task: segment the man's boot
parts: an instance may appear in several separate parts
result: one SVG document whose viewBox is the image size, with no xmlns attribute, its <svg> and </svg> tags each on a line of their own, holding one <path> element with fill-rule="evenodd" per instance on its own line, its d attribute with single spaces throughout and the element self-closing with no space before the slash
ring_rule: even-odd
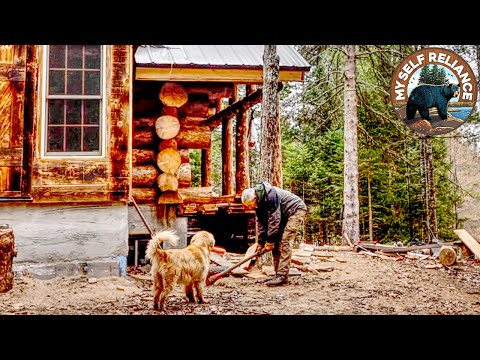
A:
<svg viewBox="0 0 480 360">
<path fill-rule="evenodd" d="M 288 277 L 285 275 L 276 275 L 275 277 L 269 280 L 265 283 L 268 286 L 278 286 L 288 284 Z"/>
</svg>

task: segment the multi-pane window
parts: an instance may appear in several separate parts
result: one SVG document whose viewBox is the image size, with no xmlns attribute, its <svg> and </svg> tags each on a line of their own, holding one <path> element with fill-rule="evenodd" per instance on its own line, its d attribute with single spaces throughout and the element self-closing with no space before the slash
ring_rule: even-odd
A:
<svg viewBox="0 0 480 360">
<path fill-rule="evenodd" d="M 102 100 L 103 96 L 102 71 L 102 45 L 49 45 L 47 53 L 46 111 L 46 142 L 45 151 L 47 155 L 101 155 L 102 117 Z"/>
</svg>

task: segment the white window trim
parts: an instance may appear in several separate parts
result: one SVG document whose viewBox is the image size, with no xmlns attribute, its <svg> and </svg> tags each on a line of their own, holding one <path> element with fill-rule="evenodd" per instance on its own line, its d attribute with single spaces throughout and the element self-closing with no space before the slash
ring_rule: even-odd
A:
<svg viewBox="0 0 480 360">
<path fill-rule="evenodd" d="M 107 92 L 107 77 L 106 54 L 107 52 L 106 45 L 101 45 L 101 70 L 102 74 L 101 79 L 101 108 L 99 132 L 100 130 L 99 138 L 100 154 L 63 153 L 47 153 L 47 126 L 48 122 L 47 115 L 47 109 L 48 79 L 49 74 L 48 67 L 48 63 L 49 45 L 43 45 L 42 87 L 41 94 L 42 103 L 41 110 L 41 120 L 42 124 L 41 141 L 41 158 L 50 159 L 97 159 L 106 157 L 107 122 L 107 100 L 106 96 Z"/>
</svg>

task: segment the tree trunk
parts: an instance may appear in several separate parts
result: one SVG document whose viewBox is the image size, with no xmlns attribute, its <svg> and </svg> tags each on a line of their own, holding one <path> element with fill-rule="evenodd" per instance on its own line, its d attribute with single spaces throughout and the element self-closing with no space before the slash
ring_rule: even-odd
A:
<svg viewBox="0 0 480 360">
<path fill-rule="evenodd" d="M 159 97 L 162 103 L 167 106 L 176 107 L 180 107 L 187 103 L 188 99 L 188 94 L 183 85 L 173 82 L 166 82 L 162 87 L 160 91 Z"/>
<path fill-rule="evenodd" d="M 373 212 L 372 205 L 371 186 L 371 180 L 370 171 L 369 169 L 367 181 L 368 181 L 368 220 L 369 236 L 369 240 L 373 242 Z"/>
<path fill-rule="evenodd" d="M 344 211 L 342 230 L 355 245 L 359 243 L 359 207 L 358 184 L 358 157 L 357 134 L 358 123 L 357 108 L 356 85 L 356 54 L 355 45 L 345 45 L 347 56 L 345 63 L 345 74 L 344 97 L 345 101 L 344 136 L 344 189 L 343 193 Z M 342 244 L 345 245 L 344 235 L 342 237 Z"/>
<path fill-rule="evenodd" d="M 167 191 L 175 191 L 178 189 L 179 183 L 177 178 L 178 177 L 173 174 L 167 173 L 163 173 L 158 176 L 157 181 L 160 191 L 164 192 Z"/>
<path fill-rule="evenodd" d="M 269 181 L 272 185 L 282 187 L 282 164 L 281 141 L 281 132 L 279 114 L 279 96 L 277 90 L 278 86 L 279 66 L 279 58 L 276 45 L 265 45 L 263 57 L 264 65 L 263 89 L 261 122 L 262 126 L 260 158 L 260 169 L 259 174 L 260 180 Z"/>
<path fill-rule="evenodd" d="M 181 157 L 179 152 L 170 148 L 168 148 L 161 151 L 157 156 L 157 164 L 158 168 L 164 172 L 173 174 L 177 171 L 181 163 Z"/>
<path fill-rule="evenodd" d="M 428 185 L 427 178 L 427 171 L 426 142 L 426 136 L 421 135 L 420 140 L 420 169 L 421 201 L 422 207 L 421 211 L 421 215 L 422 221 L 421 226 L 423 238 L 429 239 L 430 237 L 428 229 L 428 206 L 427 189 Z"/>
<path fill-rule="evenodd" d="M 457 254 L 455 249 L 451 246 L 443 246 L 440 248 L 439 257 L 439 261 L 442 265 L 447 266 L 451 266 L 456 263 L 457 259 Z"/>
<path fill-rule="evenodd" d="M 429 135 L 426 139 L 426 151 L 427 169 L 428 191 L 428 224 L 430 229 L 429 234 L 430 241 L 433 238 L 438 239 L 438 229 L 436 211 L 436 192 L 434 178 L 433 150 L 432 139 Z"/>
</svg>

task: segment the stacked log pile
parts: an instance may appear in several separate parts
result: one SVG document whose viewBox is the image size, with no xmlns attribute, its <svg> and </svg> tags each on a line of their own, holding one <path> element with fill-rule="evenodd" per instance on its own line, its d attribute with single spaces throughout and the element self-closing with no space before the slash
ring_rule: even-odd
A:
<svg viewBox="0 0 480 360">
<path fill-rule="evenodd" d="M 216 112 L 216 106 L 222 98 L 231 97 L 233 92 L 233 84 L 204 83 L 148 82 L 138 82 L 135 93 L 139 96 L 134 102 L 133 169 L 133 194 L 138 203 L 177 204 L 183 203 L 183 198 L 178 190 L 191 188 L 195 192 L 197 188 L 192 188 L 192 170 L 189 153 L 189 149 L 202 149 L 202 161 L 208 164 L 209 159 L 205 155 L 209 153 L 211 146 L 212 128 L 206 125 L 205 121 Z M 202 173 L 202 178 L 209 178 L 203 172 L 209 166 L 202 166 Z"/>
</svg>

